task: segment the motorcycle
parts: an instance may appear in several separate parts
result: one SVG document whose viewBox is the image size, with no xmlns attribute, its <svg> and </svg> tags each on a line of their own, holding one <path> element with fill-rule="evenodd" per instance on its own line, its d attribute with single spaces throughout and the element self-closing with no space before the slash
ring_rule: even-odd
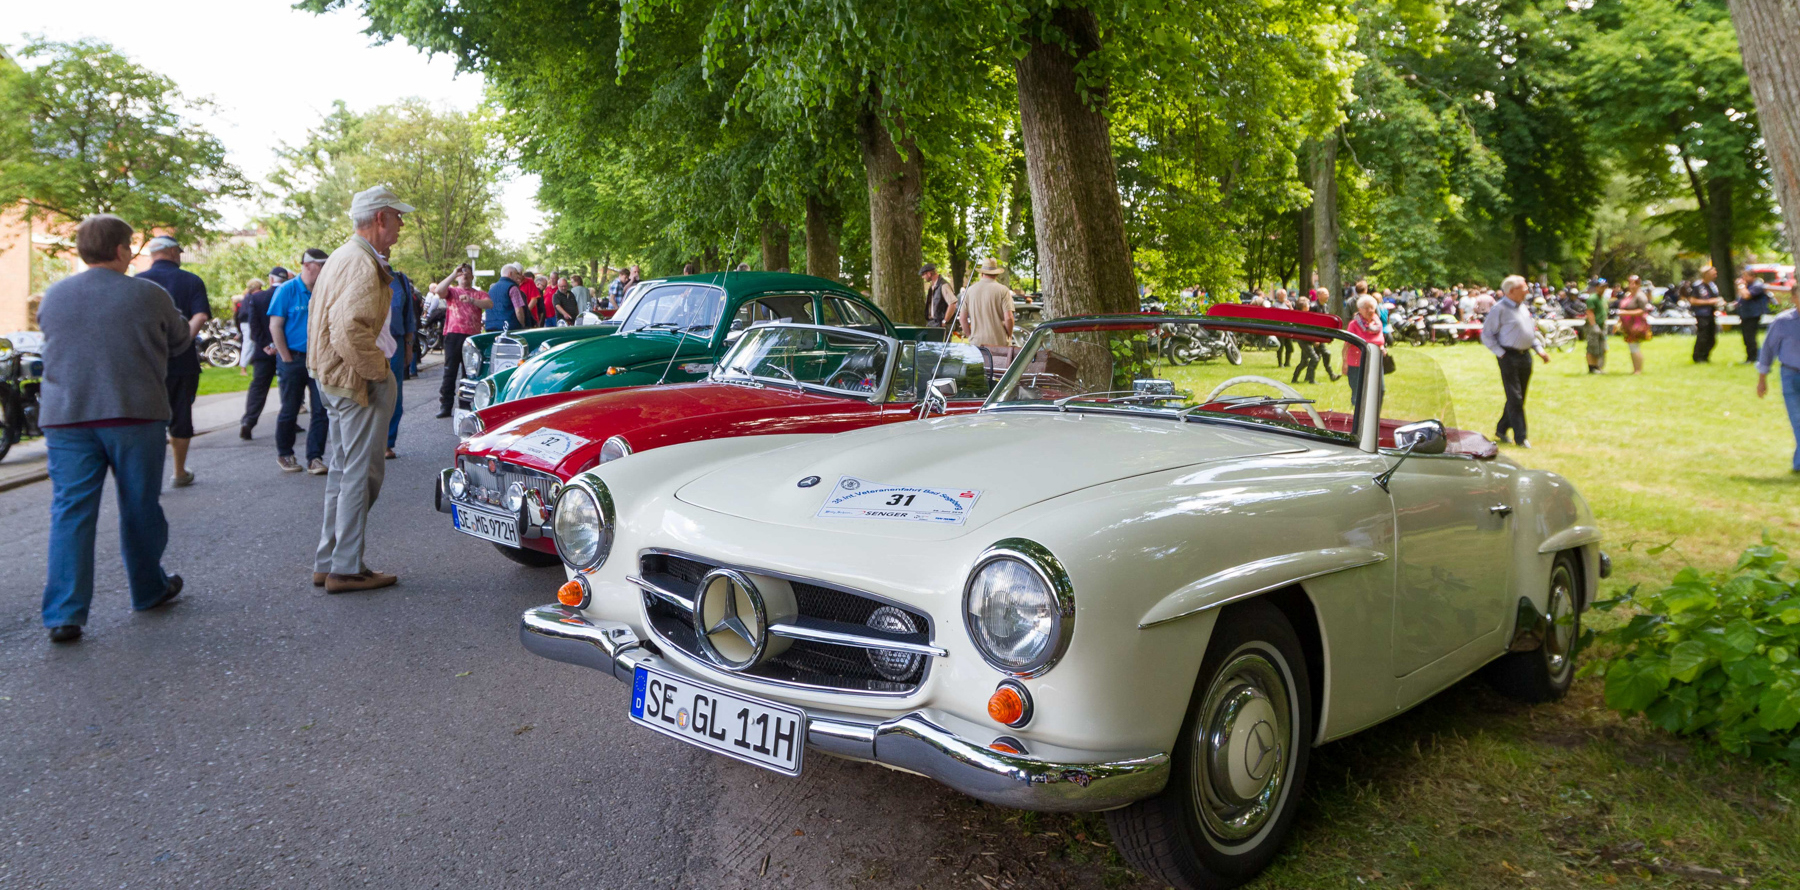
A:
<svg viewBox="0 0 1800 890">
<path fill-rule="evenodd" d="M 1184 365 L 1213 359 L 1222 356 L 1232 365 L 1239 365 L 1243 362 L 1240 347 L 1234 333 L 1209 330 L 1193 324 L 1165 324 L 1160 327 L 1157 348 L 1164 359 L 1172 364 Z"/>
<path fill-rule="evenodd" d="M 39 394 L 44 363 L 40 353 L 26 348 L 29 344 L 20 341 L 17 348 L 12 340 L 0 337 L 0 425 L 0 459 L 4 459 L 13 445 L 25 438 L 43 435 L 38 425 L 39 409 Z"/>
<path fill-rule="evenodd" d="M 195 346 L 206 363 L 215 367 L 235 367 L 241 356 L 241 336 L 236 325 L 227 320 L 214 318 L 208 321 L 202 328 L 195 340 Z"/>
</svg>

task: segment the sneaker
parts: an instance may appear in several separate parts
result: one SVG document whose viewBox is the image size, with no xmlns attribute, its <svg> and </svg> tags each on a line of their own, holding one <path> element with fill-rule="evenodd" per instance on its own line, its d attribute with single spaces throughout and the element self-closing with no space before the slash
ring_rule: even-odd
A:
<svg viewBox="0 0 1800 890">
<path fill-rule="evenodd" d="M 183 488 L 192 485 L 195 480 L 195 475 L 191 469 L 171 478 L 171 486 L 174 488 Z"/>
<path fill-rule="evenodd" d="M 252 439 L 252 428 L 247 425 L 240 425 L 240 439 L 243 440 L 248 441 Z"/>
<path fill-rule="evenodd" d="M 1522 438 L 1513 443 L 1518 447 L 1525 449 L 1530 449 L 1531 447 L 1528 441 Z"/>
<path fill-rule="evenodd" d="M 284 472 L 301 472 L 304 468 L 299 462 L 295 456 L 291 455 L 278 456 L 278 464 Z"/>
<path fill-rule="evenodd" d="M 78 625 L 64 625 L 50 628 L 48 632 L 49 638 L 52 643 L 71 643 L 76 641 L 82 636 L 82 628 Z"/>
<path fill-rule="evenodd" d="M 366 570 L 354 575 L 329 574 L 324 585 L 326 592 L 331 594 L 378 589 L 394 585 L 398 580 L 396 575 Z"/>
<path fill-rule="evenodd" d="M 306 470 L 307 473 L 313 475 L 324 475 L 328 473 L 329 469 L 325 462 L 318 458 L 314 458 L 309 461 Z"/>
<path fill-rule="evenodd" d="M 168 575 L 165 595 L 155 603 L 146 607 L 141 611 L 147 611 L 162 608 L 176 599 L 183 590 L 184 582 L 180 575 Z"/>
</svg>

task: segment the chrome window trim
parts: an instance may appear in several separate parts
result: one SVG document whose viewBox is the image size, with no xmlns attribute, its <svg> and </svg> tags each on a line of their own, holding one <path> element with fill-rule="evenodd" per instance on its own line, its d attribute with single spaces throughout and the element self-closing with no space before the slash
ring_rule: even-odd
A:
<svg viewBox="0 0 1800 890">
<path fill-rule="evenodd" d="M 1023 538 L 1007 538 L 997 542 L 984 551 L 967 573 L 960 605 L 965 629 L 974 648 L 990 666 L 1011 678 L 1028 679 L 1042 676 L 1054 667 L 1067 651 L 1074 631 L 1075 605 L 1073 586 L 1065 568 L 1048 549 L 1034 541 Z M 1039 576 L 1056 600 L 1057 629 L 1047 655 L 1040 657 L 1037 663 L 1021 669 L 998 662 L 981 644 L 969 606 L 974 581 L 985 566 L 1000 559 L 1012 559 L 1025 565 Z"/>
</svg>

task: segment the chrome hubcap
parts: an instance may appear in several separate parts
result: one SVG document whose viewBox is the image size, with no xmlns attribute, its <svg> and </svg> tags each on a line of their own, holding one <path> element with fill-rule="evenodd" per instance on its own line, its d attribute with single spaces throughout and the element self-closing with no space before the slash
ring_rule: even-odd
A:
<svg viewBox="0 0 1800 890">
<path fill-rule="evenodd" d="M 1201 710 L 1193 774 L 1199 813 L 1208 830 L 1223 840 L 1238 841 L 1250 837 L 1265 827 L 1280 801 L 1291 755 L 1292 718 L 1287 686 L 1281 670 L 1261 653 L 1246 653 L 1235 658 L 1219 673 L 1208 690 Z"/>
<path fill-rule="evenodd" d="M 1573 597 L 1571 579 L 1566 569 L 1559 567 L 1553 575 L 1547 608 L 1549 627 L 1544 644 L 1550 672 L 1553 676 L 1560 677 L 1569 665 L 1575 632 L 1573 617 Z"/>
</svg>

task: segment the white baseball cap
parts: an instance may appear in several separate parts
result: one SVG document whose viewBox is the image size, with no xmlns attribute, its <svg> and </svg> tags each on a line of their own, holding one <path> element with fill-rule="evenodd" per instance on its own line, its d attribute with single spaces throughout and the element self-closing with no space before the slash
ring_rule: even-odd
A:
<svg viewBox="0 0 1800 890">
<path fill-rule="evenodd" d="M 173 237 L 166 236 L 157 236 L 148 241 L 143 250 L 147 253 L 153 253 L 169 249 L 182 250 L 181 246 Z"/>
<path fill-rule="evenodd" d="M 356 194 L 352 200 L 350 212 L 353 217 L 384 208 L 391 208 L 402 214 L 414 212 L 415 208 L 403 202 L 385 185 L 378 185 Z"/>
</svg>

